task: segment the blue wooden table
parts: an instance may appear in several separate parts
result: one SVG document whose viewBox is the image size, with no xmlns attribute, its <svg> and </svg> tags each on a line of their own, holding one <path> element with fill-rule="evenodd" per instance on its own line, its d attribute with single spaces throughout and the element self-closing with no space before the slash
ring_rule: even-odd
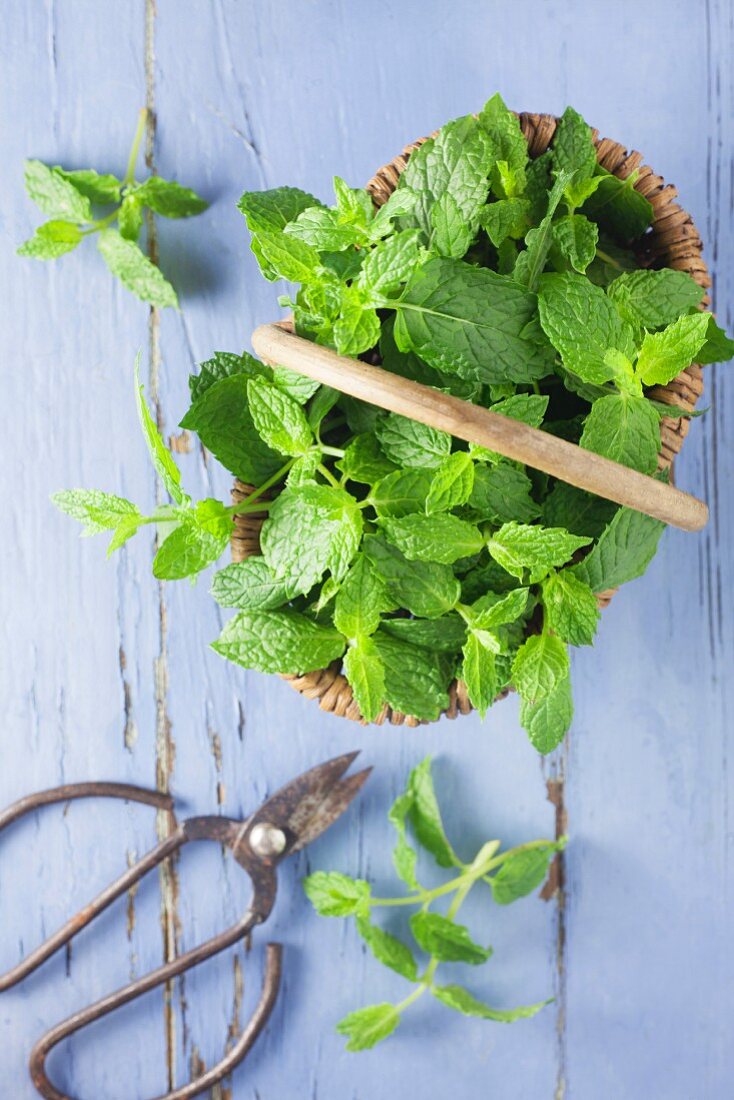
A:
<svg viewBox="0 0 734 1100">
<path fill-rule="evenodd" d="M 227 493 L 229 480 L 175 427 L 187 405 L 187 374 L 214 350 L 246 347 L 253 327 L 278 315 L 277 288 L 260 279 L 235 202 L 241 191 L 292 183 L 327 198 L 334 172 L 359 185 L 406 142 L 479 105 L 497 88 L 515 108 L 560 112 L 569 101 L 604 133 L 641 150 L 655 169 L 677 185 L 704 236 L 720 317 L 731 326 L 734 109 L 732 0 L 589 3 L 581 0 L 342 2 L 335 0 L 121 0 L 31 0 L 6 6 L 1 37 L 3 423 L 0 666 L 3 727 L 0 802 L 49 784 L 101 777 L 169 787 L 187 812 L 244 813 L 280 783 L 320 759 L 355 747 L 377 772 L 344 824 L 284 868 L 280 901 L 269 934 L 286 945 L 285 993 L 246 1066 L 215 1096 L 253 1100 L 374 1100 L 381 1095 L 516 1100 L 719 1100 L 734 1089 L 731 829 L 730 825 L 734 558 L 734 396 L 724 368 L 706 370 L 706 416 L 694 424 L 676 470 L 679 484 L 708 498 L 713 518 L 702 536 L 669 531 L 647 576 L 625 588 L 605 612 L 597 646 L 574 656 L 576 715 L 568 745 L 542 762 L 519 729 L 516 700 L 505 701 L 482 723 L 475 717 L 415 730 L 361 728 L 323 714 L 279 681 L 229 667 L 207 648 L 221 624 L 205 583 L 160 586 L 150 577 L 150 543 L 141 537 L 109 564 L 99 540 L 84 540 L 47 502 L 50 491 L 74 485 L 102 487 L 151 506 L 157 490 L 135 419 L 131 364 L 141 348 L 149 387 L 192 494 Z M 298 883 L 308 868 L 340 868 L 374 877 L 383 893 L 392 880 L 385 810 L 411 765 L 432 752 L 454 842 L 466 854 L 488 835 L 515 842 L 553 834 L 557 815 L 569 818 L 564 889 L 549 902 L 530 898 L 509 909 L 468 909 L 469 922 L 497 954 L 472 988 L 499 1006 L 556 997 L 539 1017 L 507 1027 L 471 1020 L 421 1001 L 393 1039 L 369 1054 L 347 1055 L 332 1026 L 351 1007 L 400 996 L 400 979 L 374 964 L 348 927 L 313 916 Z M 0 998 L 0 1095 L 22 1100 L 35 1096 L 24 1068 L 33 1038 L 65 1015 L 225 926 L 241 912 L 248 893 L 243 875 L 215 848 L 186 853 L 170 876 L 154 877 L 25 984 Z M 158 123 L 148 151 L 154 169 L 196 187 L 213 202 L 206 216 L 156 227 L 161 263 L 181 291 L 183 310 L 158 316 L 113 283 L 92 246 L 49 266 L 13 256 L 37 220 L 20 182 L 23 157 L 121 171 L 139 106 L 148 103 Z M 256 1000 L 262 965 L 261 936 L 247 958 L 238 950 L 178 981 L 169 1000 L 159 992 L 67 1044 L 51 1061 L 56 1077 L 74 1097 L 140 1100 L 214 1063 Z M 144 808 L 92 803 L 47 811 L 4 835 L 0 854 L 1 966 L 9 966 L 156 839 L 154 813 Z"/>
</svg>

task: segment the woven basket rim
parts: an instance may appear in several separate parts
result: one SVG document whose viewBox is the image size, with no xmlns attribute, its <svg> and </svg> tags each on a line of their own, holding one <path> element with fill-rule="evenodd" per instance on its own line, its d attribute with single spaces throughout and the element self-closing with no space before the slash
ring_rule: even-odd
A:
<svg viewBox="0 0 734 1100">
<path fill-rule="evenodd" d="M 597 129 L 592 129 L 598 163 L 623 180 L 637 170 L 634 187 L 649 200 L 653 208 L 653 223 L 643 239 L 653 265 L 686 271 L 707 292 L 712 282 L 701 254 L 703 245 L 692 216 L 676 202 L 678 191 L 643 162 L 641 154 L 607 138 L 600 138 Z M 322 710 L 364 723 L 350 686 L 341 670 L 341 660 L 327 667 L 298 676 L 281 676 L 300 694 L 318 701 Z M 692 364 L 666 385 L 655 387 L 651 392 L 656 400 L 693 411 L 703 391 L 702 367 Z M 394 190 L 412 152 L 429 139 L 425 137 L 406 145 L 401 153 L 377 171 L 366 186 L 376 205 L 381 206 Z M 559 121 L 555 115 L 520 112 L 518 118 L 532 158 L 537 157 L 549 147 Z M 233 561 L 240 561 L 259 552 L 259 533 L 267 513 L 253 513 L 237 517 L 231 542 Z M 659 469 L 670 469 L 682 446 L 689 427 L 688 418 L 665 418 L 661 422 L 662 445 L 659 463 Z M 451 719 L 472 711 L 464 683 L 455 679 L 449 688 L 449 706 L 441 713 Z M 426 722 L 396 711 L 386 704 L 374 724 L 419 725 Z M 236 503 L 245 497 L 253 488 L 236 480 L 232 497 Z M 600 607 L 606 607 L 613 594 L 612 590 L 597 597 Z M 709 307 L 710 299 L 707 293 L 703 300 L 704 309 Z"/>
</svg>

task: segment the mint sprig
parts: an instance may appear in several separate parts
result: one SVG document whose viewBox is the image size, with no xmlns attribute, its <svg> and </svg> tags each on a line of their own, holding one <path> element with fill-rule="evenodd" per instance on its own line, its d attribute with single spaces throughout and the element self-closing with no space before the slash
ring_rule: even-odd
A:
<svg viewBox="0 0 734 1100">
<path fill-rule="evenodd" d="M 436 975 L 442 963 L 462 963 L 477 967 L 492 958 L 492 948 L 476 942 L 468 928 L 457 920 L 462 905 L 475 887 L 488 886 L 496 904 L 506 905 L 533 892 L 544 882 L 551 859 L 565 847 L 565 839 L 536 841 L 503 851 L 497 839 L 482 844 L 473 859 L 464 862 L 457 856 L 446 835 L 434 789 L 429 757 L 411 771 L 404 793 L 397 798 L 388 815 L 399 836 L 393 856 L 396 870 L 408 891 L 396 897 L 374 897 L 369 882 L 338 872 L 317 871 L 304 879 L 303 887 L 316 912 L 327 917 L 353 917 L 357 931 L 376 960 L 414 985 L 403 1000 L 382 1002 L 352 1011 L 337 1024 L 337 1032 L 347 1037 L 347 1051 L 369 1050 L 394 1032 L 408 1008 L 426 994 L 461 1014 L 498 1022 L 511 1022 L 536 1015 L 549 1001 L 502 1010 L 485 1003 L 459 984 L 441 984 Z M 416 876 L 417 851 L 408 841 L 408 829 L 439 866 L 453 871 L 452 878 L 432 888 L 421 885 Z M 376 910 L 415 907 L 409 921 L 412 946 L 374 922 Z M 433 905 L 447 902 L 445 912 L 437 911 Z M 416 956 L 419 951 L 424 957 L 420 963 Z"/>
<path fill-rule="evenodd" d="M 25 185 L 27 194 L 49 219 L 37 228 L 32 238 L 20 245 L 18 255 L 47 260 L 55 259 L 73 250 L 87 237 L 97 235 L 98 248 L 108 269 L 136 296 L 155 306 L 179 308 L 177 296 L 172 285 L 138 245 L 146 209 L 169 218 L 196 216 L 206 210 L 209 204 L 193 191 L 175 182 L 154 175 L 139 183 L 134 175 L 149 112 L 142 108 L 124 176 L 120 178 L 110 174 L 101 174 L 92 169 L 67 170 L 57 166 L 51 167 L 38 160 L 27 160 L 25 167 Z M 93 207 L 113 207 L 106 213 L 96 216 Z"/>
</svg>

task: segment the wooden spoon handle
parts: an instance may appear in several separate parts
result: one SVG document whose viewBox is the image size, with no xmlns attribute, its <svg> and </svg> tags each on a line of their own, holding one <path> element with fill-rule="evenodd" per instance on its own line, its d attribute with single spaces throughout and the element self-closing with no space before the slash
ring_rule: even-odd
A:
<svg viewBox="0 0 734 1100">
<path fill-rule="evenodd" d="M 298 336 L 283 324 L 265 324 L 255 330 L 251 339 L 256 353 L 267 363 L 281 365 L 356 398 L 423 423 L 469 442 L 481 445 L 589 492 L 688 531 L 697 531 L 704 527 L 708 518 L 708 507 L 704 502 L 672 486 L 538 429 L 382 369 L 339 354 Z"/>
</svg>

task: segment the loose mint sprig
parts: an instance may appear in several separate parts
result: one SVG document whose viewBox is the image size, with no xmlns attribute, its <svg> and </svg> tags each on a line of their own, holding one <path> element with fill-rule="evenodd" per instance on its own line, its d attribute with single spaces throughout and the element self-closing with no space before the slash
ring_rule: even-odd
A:
<svg viewBox="0 0 734 1100">
<path fill-rule="evenodd" d="M 141 182 L 135 180 L 135 170 L 148 116 L 147 110 L 142 108 L 124 176 L 120 179 L 110 174 L 101 174 L 92 169 L 69 170 L 49 166 L 37 160 L 27 160 L 25 167 L 25 185 L 28 195 L 50 219 L 37 228 L 33 236 L 18 248 L 18 254 L 44 260 L 55 259 L 75 249 L 85 237 L 96 235 L 100 252 L 109 269 L 126 287 L 143 300 L 160 307 L 179 307 L 175 289 L 138 246 L 145 208 L 169 218 L 193 217 L 207 209 L 208 203 L 191 190 L 175 182 L 154 175 Z M 103 216 L 95 218 L 93 211 L 94 207 L 115 207 Z"/>
<path fill-rule="evenodd" d="M 468 928 L 457 921 L 458 912 L 475 885 L 489 885 L 495 903 L 506 905 L 533 892 L 545 880 L 551 858 L 565 847 L 565 837 L 557 841 L 539 840 L 500 852 L 501 841 L 491 840 L 482 845 L 473 859 L 465 863 L 457 856 L 446 835 L 434 789 L 429 756 L 411 772 L 404 793 L 397 798 L 388 815 L 399 836 L 393 859 L 396 871 L 407 888 L 407 894 L 395 897 L 373 897 L 369 882 L 337 872 L 316 872 L 304 879 L 304 890 L 318 913 L 325 916 L 354 917 L 356 929 L 376 959 L 412 983 L 414 988 L 400 1001 L 370 1005 L 349 1013 L 337 1026 L 337 1032 L 348 1037 L 347 1051 L 370 1049 L 394 1032 L 407 1008 L 427 993 L 448 1007 L 468 1016 L 506 1023 L 533 1016 L 551 1000 L 510 1009 L 499 1009 L 482 1002 L 460 984 L 439 984 L 436 975 L 441 962 L 463 962 L 476 967 L 492 957 L 492 948 L 475 943 Z M 417 908 L 409 923 L 415 946 L 427 957 L 420 965 L 411 946 L 373 922 L 372 917 L 377 909 L 405 906 Z M 416 875 L 417 853 L 407 840 L 408 826 L 418 842 L 442 868 L 451 868 L 456 872 L 450 880 L 432 888 L 422 886 Z M 450 899 L 445 914 L 432 910 L 433 902 Z"/>
</svg>

